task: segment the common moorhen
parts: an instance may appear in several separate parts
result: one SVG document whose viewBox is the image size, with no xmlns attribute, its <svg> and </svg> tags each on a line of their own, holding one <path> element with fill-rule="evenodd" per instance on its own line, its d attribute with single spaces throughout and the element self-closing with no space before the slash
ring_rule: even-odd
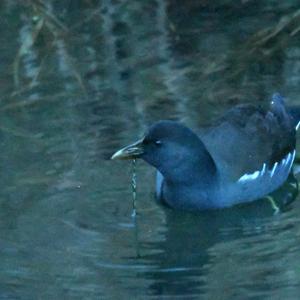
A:
<svg viewBox="0 0 300 300">
<path fill-rule="evenodd" d="M 283 98 L 278 94 L 274 94 L 268 108 L 264 109 L 250 104 L 239 105 L 231 109 L 212 126 L 202 130 L 197 134 L 183 124 L 173 121 L 160 121 L 153 124 L 142 139 L 118 151 L 113 155 L 111 159 L 125 159 L 140 158 L 156 168 L 157 172 L 156 194 L 158 199 L 169 206 L 177 209 L 194 210 L 214 209 L 226 207 L 255 200 L 268 194 L 280 187 L 287 179 L 291 171 L 296 151 L 296 129 L 298 125 L 286 109 Z"/>
</svg>

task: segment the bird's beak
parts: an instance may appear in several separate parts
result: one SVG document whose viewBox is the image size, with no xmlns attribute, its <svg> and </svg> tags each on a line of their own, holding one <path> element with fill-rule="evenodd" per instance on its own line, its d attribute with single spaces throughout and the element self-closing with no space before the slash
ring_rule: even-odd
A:
<svg viewBox="0 0 300 300">
<path fill-rule="evenodd" d="M 126 159 L 130 159 L 139 158 L 144 152 L 143 143 L 142 145 L 143 140 L 141 139 L 134 143 L 119 150 L 113 154 L 111 158 L 112 160 L 119 159 L 123 160 Z"/>
</svg>

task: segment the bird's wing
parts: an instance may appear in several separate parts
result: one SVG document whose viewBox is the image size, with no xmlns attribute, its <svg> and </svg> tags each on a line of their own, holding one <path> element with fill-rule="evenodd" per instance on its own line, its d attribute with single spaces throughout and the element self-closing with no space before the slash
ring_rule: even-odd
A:
<svg viewBox="0 0 300 300">
<path fill-rule="evenodd" d="M 225 180 L 236 181 L 246 174 L 251 174 L 266 167 L 270 169 L 276 162 L 280 163 L 284 157 L 293 152 L 295 148 L 295 130 L 291 116 L 287 113 L 282 99 L 276 99 L 274 95 L 270 107 L 267 111 L 252 105 L 240 105 L 230 110 L 225 116 L 218 120 L 217 125 L 209 128 L 200 134 L 200 136 L 214 160 L 221 175 Z"/>
</svg>

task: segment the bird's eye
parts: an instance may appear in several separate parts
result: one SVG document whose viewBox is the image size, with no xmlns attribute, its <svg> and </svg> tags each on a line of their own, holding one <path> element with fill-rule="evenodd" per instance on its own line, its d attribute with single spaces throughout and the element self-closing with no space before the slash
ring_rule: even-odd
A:
<svg viewBox="0 0 300 300">
<path fill-rule="evenodd" d="M 144 139 L 143 142 L 144 145 L 152 145 L 159 146 L 163 143 L 159 140 L 147 139 Z"/>
<path fill-rule="evenodd" d="M 150 140 L 145 138 L 142 143 L 145 145 L 148 145 L 152 142 Z"/>
</svg>

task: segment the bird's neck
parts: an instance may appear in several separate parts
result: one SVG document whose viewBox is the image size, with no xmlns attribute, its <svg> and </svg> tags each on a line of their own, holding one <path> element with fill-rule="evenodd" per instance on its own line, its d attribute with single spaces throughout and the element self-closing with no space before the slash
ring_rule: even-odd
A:
<svg viewBox="0 0 300 300">
<path fill-rule="evenodd" d="M 206 189 L 213 185 L 216 180 L 217 176 L 217 171 L 216 166 L 212 158 L 206 149 L 204 145 L 201 145 L 201 151 L 197 151 L 179 159 L 176 163 L 172 162 L 172 166 L 170 166 L 165 163 L 163 167 L 159 170 L 163 175 L 166 181 L 169 186 L 184 187 L 196 187 L 200 189 Z"/>
<path fill-rule="evenodd" d="M 218 188 L 218 172 L 214 161 L 201 140 L 195 140 L 194 144 L 186 148 L 187 150 L 182 149 L 178 151 L 178 155 L 173 155 L 173 159 L 163 161 L 157 168 L 164 177 L 164 181 L 162 189 L 162 199 L 171 206 L 183 209 L 192 209 L 209 208 L 214 198 L 214 193 Z"/>
<path fill-rule="evenodd" d="M 181 175 L 173 173 L 171 177 L 165 178 L 162 193 L 162 197 L 166 203 L 168 203 L 171 207 L 175 207 L 179 209 L 191 210 L 196 209 L 209 209 L 213 204 L 215 192 L 218 187 L 218 178 L 216 169 L 214 164 L 209 163 L 209 167 L 202 165 L 202 168 L 199 168 L 194 165 L 186 166 L 186 169 L 180 169 Z"/>
</svg>

